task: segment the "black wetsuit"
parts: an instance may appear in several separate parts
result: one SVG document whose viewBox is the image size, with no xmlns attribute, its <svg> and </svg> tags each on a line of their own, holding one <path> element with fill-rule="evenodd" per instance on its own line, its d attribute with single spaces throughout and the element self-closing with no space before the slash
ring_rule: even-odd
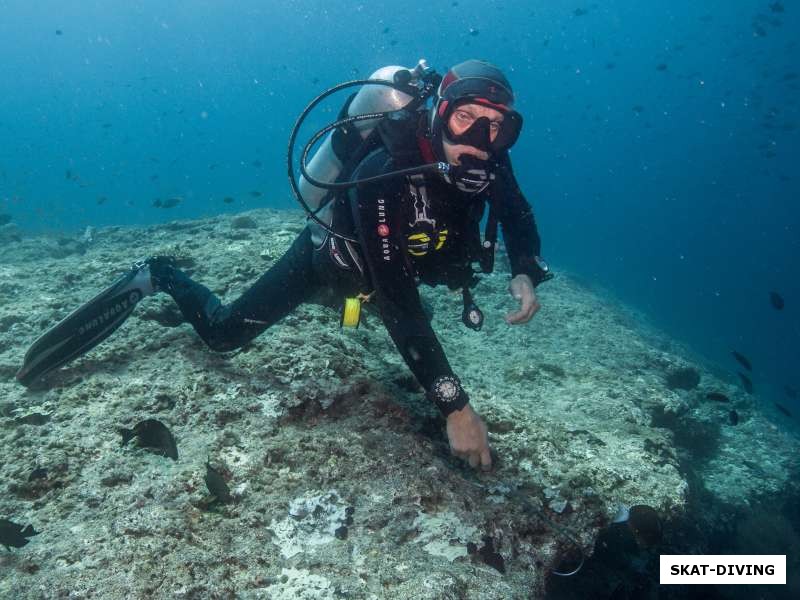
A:
<svg viewBox="0 0 800 600">
<path fill-rule="evenodd" d="M 502 228 L 513 275 L 529 274 L 535 286 L 546 277 L 534 258 L 539 255 L 540 241 L 531 208 L 519 189 L 507 155 L 502 157 L 493 181 L 479 194 L 465 194 L 435 175 L 413 178 L 394 178 L 354 188 L 334 201 L 333 229 L 360 240 L 358 245 L 327 236 L 316 249 L 308 225 L 285 254 L 237 300 L 225 306 L 209 290 L 178 270 L 170 268 L 152 273 L 158 285 L 176 300 L 184 316 L 213 350 L 228 351 L 244 345 L 307 299 L 322 286 L 331 287 L 343 296 L 376 291 L 371 301 L 377 305 L 386 328 L 415 377 L 428 393 L 437 376 L 454 375 L 420 302 L 417 286 L 420 281 L 432 285 L 445 284 L 456 290 L 473 282 L 472 263 L 481 259 L 480 219 L 488 202 Z M 353 173 L 353 181 L 409 165 L 408 155 L 399 163 L 382 147 L 368 155 Z M 444 414 L 449 414 L 451 405 L 436 402 Z M 425 163 L 420 153 L 410 160 Z M 467 396 L 461 391 L 462 406 Z"/>
</svg>

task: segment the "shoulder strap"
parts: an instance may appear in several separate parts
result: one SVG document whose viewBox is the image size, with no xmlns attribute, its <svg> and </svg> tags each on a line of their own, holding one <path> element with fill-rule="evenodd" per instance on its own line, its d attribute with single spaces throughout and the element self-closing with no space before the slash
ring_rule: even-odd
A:
<svg viewBox="0 0 800 600">
<path fill-rule="evenodd" d="M 405 109 L 389 115 L 381 120 L 377 127 L 380 133 L 382 142 L 399 168 L 404 168 L 415 164 L 419 161 L 420 151 L 417 141 L 417 133 L 420 116 L 420 111 L 411 112 Z"/>
</svg>

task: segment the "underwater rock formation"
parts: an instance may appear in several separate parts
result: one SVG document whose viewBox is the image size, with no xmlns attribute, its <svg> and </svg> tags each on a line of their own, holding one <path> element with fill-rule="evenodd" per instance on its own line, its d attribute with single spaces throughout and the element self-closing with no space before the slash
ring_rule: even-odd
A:
<svg viewBox="0 0 800 600">
<path fill-rule="evenodd" d="M 588 555 L 622 504 L 654 507 L 666 527 L 685 519 L 695 494 L 733 514 L 766 497 L 788 492 L 798 440 L 770 425 L 747 393 L 682 355 L 676 344 L 612 301 L 584 289 L 565 273 L 538 288 L 543 310 L 526 326 L 508 326 L 502 318 L 514 305 L 507 291 L 508 265 L 501 256 L 496 274 L 483 277 L 473 293 L 487 320 L 479 333 L 460 324 L 461 298 L 442 288 L 420 290 L 433 309 L 433 324 L 477 411 L 485 418 L 497 459 L 493 472 L 478 475 L 450 456 L 442 419 L 421 394 L 376 315 L 368 312 L 358 330 L 339 330 L 339 298 L 324 298 L 303 306 L 241 350 L 218 354 L 208 349 L 163 294 L 145 299 L 121 329 L 91 352 L 48 377 L 47 385 L 26 390 L 13 379 L 26 348 L 43 330 L 91 296 L 143 254 L 179 255 L 195 277 L 230 302 L 279 258 L 304 225 L 301 213 L 261 209 L 236 216 L 177 222 L 145 228 L 97 228 L 89 241 L 30 237 L 0 247 L 0 467 L 5 493 L 0 496 L 0 518 L 32 525 L 38 533 L 26 546 L 0 555 L 0 597 L 39 598 L 44 588 L 54 597 L 295 598 L 540 598 L 577 542 Z M 165 423 L 180 441 L 180 460 L 120 448 L 118 425 L 152 418 Z M 207 462 L 225 472 L 233 502 L 205 507 Z M 695 389 L 701 385 L 725 393 L 730 403 L 705 402 Z M 729 426 L 727 415 L 733 407 L 742 416 L 738 427 Z M 665 373 L 682 373 L 679 385 L 665 385 Z"/>
</svg>

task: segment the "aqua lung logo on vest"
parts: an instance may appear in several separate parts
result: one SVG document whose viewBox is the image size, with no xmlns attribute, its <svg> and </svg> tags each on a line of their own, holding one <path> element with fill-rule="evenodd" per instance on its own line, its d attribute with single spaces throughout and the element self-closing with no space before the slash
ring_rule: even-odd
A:
<svg viewBox="0 0 800 600">
<path fill-rule="evenodd" d="M 381 247 L 383 260 L 387 261 L 391 261 L 391 255 L 390 244 L 388 238 L 389 232 L 389 228 L 386 222 L 386 214 L 385 199 L 379 197 L 377 201 L 378 222 L 379 224 L 377 229 L 378 233 L 381 237 Z"/>
<path fill-rule="evenodd" d="M 82 335 L 115 320 L 117 316 L 127 311 L 139 301 L 142 297 L 140 291 L 134 290 L 110 304 L 109 306 L 95 317 L 82 325 L 78 329 L 78 334 Z"/>
</svg>

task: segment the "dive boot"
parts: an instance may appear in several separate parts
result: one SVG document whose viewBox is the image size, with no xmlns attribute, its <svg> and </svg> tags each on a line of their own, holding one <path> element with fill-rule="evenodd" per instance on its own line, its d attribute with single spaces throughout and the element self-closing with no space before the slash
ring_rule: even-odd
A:
<svg viewBox="0 0 800 600">
<path fill-rule="evenodd" d="M 127 318 L 141 299 L 159 290 L 158 278 L 151 276 L 151 268 L 162 271 L 174 265 L 174 258 L 157 256 L 134 263 L 131 269 L 111 285 L 40 336 L 26 352 L 22 366 L 16 374 L 16 379 L 23 385 L 28 386 L 51 371 L 86 353 L 114 332 Z"/>
</svg>

